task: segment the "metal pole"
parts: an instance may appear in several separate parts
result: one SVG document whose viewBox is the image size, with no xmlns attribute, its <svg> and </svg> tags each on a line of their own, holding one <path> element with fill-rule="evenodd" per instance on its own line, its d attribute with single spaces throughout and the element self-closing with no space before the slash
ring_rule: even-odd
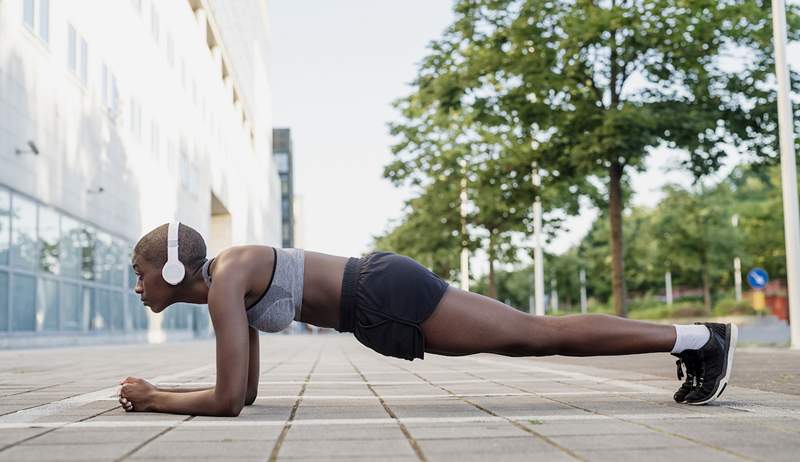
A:
<svg viewBox="0 0 800 462">
<path fill-rule="evenodd" d="M 551 313 L 554 314 L 558 312 L 559 305 L 557 287 L 557 281 L 554 277 L 551 281 Z"/>
<path fill-rule="evenodd" d="M 671 278 L 671 272 L 667 271 L 665 274 L 665 283 L 666 301 L 667 305 L 672 305 L 673 301 L 672 283 Z"/>
<path fill-rule="evenodd" d="M 581 269 L 579 274 L 580 284 L 580 295 L 581 313 L 586 314 L 588 310 L 587 298 L 586 283 L 586 273 L 584 269 Z"/>
<path fill-rule="evenodd" d="M 794 149 L 793 118 L 789 93 L 788 65 L 786 61 L 786 45 L 787 37 L 786 28 L 785 5 L 783 0 L 773 0 L 772 5 L 775 54 L 778 89 L 778 116 L 780 140 L 782 183 L 785 234 L 787 280 L 789 300 L 791 343 L 792 349 L 800 349 L 800 217 L 798 211 L 798 199 L 796 165 L 796 158 Z"/>
<path fill-rule="evenodd" d="M 736 301 L 738 302 L 742 300 L 742 289 L 741 266 L 741 262 L 739 257 L 734 258 L 734 267 L 735 271 L 734 275 L 735 285 L 735 293 Z"/>
<path fill-rule="evenodd" d="M 461 257 L 461 278 L 460 285 L 463 290 L 468 291 L 469 289 L 469 252 L 466 246 L 466 215 L 467 193 L 466 162 L 464 159 L 460 159 L 460 163 L 462 170 L 460 201 L 461 229 L 462 244 Z"/>
<path fill-rule="evenodd" d="M 537 164 L 533 163 L 533 185 L 535 189 L 535 200 L 533 205 L 534 225 L 534 288 L 535 314 L 540 316 L 545 314 L 545 304 L 544 295 L 545 289 L 544 284 L 543 257 L 541 237 L 542 219 L 542 209 L 540 197 L 540 191 L 541 181 Z"/>
<path fill-rule="evenodd" d="M 742 289 L 741 282 L 742 284 L 741 273 L 741 262 L 739 257 L 734 257 L 734 271 L 735 293 L 736 300 L 737 302 L 741 301 L 742 297 Z M 738 228 L 738 222 L 739 218 L 738 214 L 733 214 L 731 220 L 733 228 Z M 737 243 L 738 241 L 738 233 L 737 235 Z"/>
</svg>

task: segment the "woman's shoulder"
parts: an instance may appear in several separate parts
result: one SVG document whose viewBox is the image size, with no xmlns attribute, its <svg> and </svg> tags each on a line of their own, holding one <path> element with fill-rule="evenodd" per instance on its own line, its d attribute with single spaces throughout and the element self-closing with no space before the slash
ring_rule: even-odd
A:
<svg viewBox="0 0 800 462">
<path fill-rule="evenodd" d="M 274 258 L 274 252 L 271 246 L 263 245 L 242 245 L 230 247 L 222 251 L 213 258 L 209 270 L 213 275 L 215 281 L 220 277 L 242 279 L 247 279 L 254 269 L 262 267 L 266 264 L 271 264 Z"/>
</svg>

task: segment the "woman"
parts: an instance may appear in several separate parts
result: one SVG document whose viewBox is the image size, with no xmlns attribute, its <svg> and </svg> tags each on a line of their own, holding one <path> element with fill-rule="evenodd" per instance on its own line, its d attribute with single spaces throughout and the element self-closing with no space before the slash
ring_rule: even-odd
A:
<svg viewBox="0 0 800 462">
<path fill-rule="evenodd" d="M 122 381 L 119 400 L 126 411 L 148 411 L 198 415 L 236 416 L 256 399 L 259 373 L 259 349 L 258 330 L 275 332 L 284 329 L 294 320 L 351 333 L 362 343 L 382 354 L 411 360 L 423 357 L 425 352 L 443 355 L 466 355 L 485 352 L 511 356 L 537 356 L 552 355 L 581 356 L 669 352 L 678 358 L 678 379 L 682 377 L 681 363 L 686 368 L 686 379 L 673 397 L 679 403 L 704 404 L 717 398 L 728 384 L 737 335 L 735 324 L 662 325 L 597 314 L 556 317 L 528 315 L 491 298 L 452 287 L 411 258 L 387 252 L 373 252 L 361 258 L 348 258 L 308 251 L 254 245 L 231 247 L 208 261 L 202 235 L 184 224 L 164 224 L 145 235 L 133 249 L 132 265 L 137 277 L 136 292 L 153 312 L 159 313 L 175 302 L 207 303 L 217 342 L 217 378 L 215 387 L 192 390 L 163 390 L 132 376 Z"/>
</svg>

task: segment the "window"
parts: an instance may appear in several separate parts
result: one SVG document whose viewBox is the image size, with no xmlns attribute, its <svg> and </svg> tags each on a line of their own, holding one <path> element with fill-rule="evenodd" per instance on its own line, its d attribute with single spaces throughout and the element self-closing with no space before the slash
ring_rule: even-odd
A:
<svg viewBox="0 0 800 462">
<path fill-rule="evenodd" d="M 10 194 L 7 190 L 0 188 L 0 265 L 8 265 L 9 261 L 10 233 L 11 223 Z"/>
<path fill-rule="evenodd" d="M 49 11 L 50 9 L 49 0 L 23 0 L 23 23 L 45 43 L 49 42 Z"/>
<path fill-rule="evenodd" d="M 59 289 L 57 280 L 39 278 L 38 281 L 36 301 L 37 303 L 36 316 L 37 330 L 44 330 L 53 331 L 59 329 L 60 321 L 59 304 L 60 302 L 58 294 Z"/>
<path fill-rule="evenodd" d="M 138 139 L 142 139 L 141 116 L 141 107 L 135 99 L 131 98 L 130 101 L 130 120 L 129 125 L 131 133 Z"/>
<path fill-rule="evenodd" d="M 160 157 L 160 137 L 158 125 L 155 119 L 152 119 L 151 124 L 151 153 L 156 157 Z"/>
<path fill-rule="evenodd" d="M 80 79 L 83 84 L 87 86 L 88 80 L 88 47 L 87 43 L 82 36 L 80 39 Z M 116 91 L 116 85 L 115 88 Z"/>
<path fill-rule="evenodd" d="M 33 271 L 35 269 L 37 260 L 36 209 L 36 204 L 32 201 L 14 194 L 12 205 L 12 224 L 11 247 L 11 262 L 13 266 Z"/>
<path fill-rule="evenodd" d="M 61 274 L 68 277 L 77 278 L 81 277 L 81 261 L 82 257 L 81 244 L 83 240 L 82 229 L 80 225 L 77 221 L 63 215 L 61 223 L 62 229 L 60 244 L 60 264 Z"/>
<path fill-rule="evenodd" d="M 102 70 L 102 100 L 107 109 L 113 117 L 116 117 L 118 108 L 118 91 L 116 78 L 114 74 L 110 71 L 105 63 L 103 63 Z"/>
<path fill-rule="evenodd" d="M 288 190 L 288 181 L 281 180 L 281 189 L 282 195 L 287 195 L 289 191 Z"/>
<path fill-rule="evenodd" d="M 36 327 L 35 316 L 36 278 L 32 276 L 17 274 L 12 274 L 12 283 L 14 288 L 13 297 L 11 308 L 11 327 L 12 331 L 34 331 Z"/>
<path fill-rule="evenodd" d="M 84 38 L 80 36 L 72 25 L 68 23 L 68 69 L 79 78 L 82 83 L 86 86 L 88 78 L 88 47 Z"/>
<path fill-rule="evenodd" d="M 283 152 L 279 152 L 275 154 L 276 165 L 279 172 L 283 173 L 288 172 L 289 166 L 288 153 Z"/>
<path fill-rule="evenodd" d="M 78 70 L 77 63 L 77 35 L 76 31 L 72 25 L 68 23 L 68 69 L 77 75 Z"/>
<path fill-rule="evenodd" d="M 32 30 L 34 29 L 34 0 L 24 0 L 23 11 L 23 20 L 24 24 Z"/>
<path fill-rule="evenodd" d="M 38 241 L 39 253 L 39 270 L 52 274 L 59 274 L 59 244 L 60 238 L 59 215 L 56 211 L 46 207 L 40 206 L 39 211 Z"/>
<path fill-rule="evenodd" d="M 174 66 L 174 45 L 172 37 L 170 33 L 167 33 L 166 40 L 167 57 L 169 65 L 172 69 Z"/>
<path fill-rule="evenodd" d="M 63 306 L 62 329 L 71 331 L 82 330 L 83 322 L 83 310 L 80 287 L 76 284 L 68 283 L 63 283 L 61 293 Z"/>
<path fill-rule="evenodd" d="M 7 272 L 0 271 L 0 332 L 8 331 L 9 311 L 8 313 L 9 305 L 9 276 Z"/>
<path fill-rule="evenodd" d="M 49 42 L 49 0 L 39 0 L 39 15 L 38 34 L 44 42 Z"/>
<path fill-rule="evenodd" d="M 155 1 L 151 5 L 151 33 L 157 45 L 159 41 L 159 34 L 160 30 L 159 17 L 158 12 L 156 8 Z"/>
</svg>

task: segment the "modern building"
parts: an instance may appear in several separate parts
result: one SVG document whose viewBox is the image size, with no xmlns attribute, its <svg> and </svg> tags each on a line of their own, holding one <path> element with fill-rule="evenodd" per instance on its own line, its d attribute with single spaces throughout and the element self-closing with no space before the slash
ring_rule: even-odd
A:
<svg viewBox="0 0 800 462">
<path fill-rule="evenodd" d="M 152 341 L 209 334 L 209 318 L 204 306 L 173 306 L 157 316 L 141 305 L 132 289 L 136 280 L 129 266 L 131 248 L 141 235 L 155 227 L 176 218 L 200 231 L 206 237 L 210 256 L 231 245 L 250 243 L 280 245 L 281 183 L 273 160 L 267 49 L 268 27 L 265 0 L 174 0 L 112 0 L 94 1 L 4 0 L 0 2 L 0 347 L 127 341 Z"/>
<path fill-rule="evenodd" d="M 280 178 L 281 186 L 281 205 L 282 247 L 286 248 L 295 247 L 294 220 L 293 155 L 291 132 L 290 128 L 275 128 L 273 131 L 273 154 L 277 167 Z"/>
</svg>

